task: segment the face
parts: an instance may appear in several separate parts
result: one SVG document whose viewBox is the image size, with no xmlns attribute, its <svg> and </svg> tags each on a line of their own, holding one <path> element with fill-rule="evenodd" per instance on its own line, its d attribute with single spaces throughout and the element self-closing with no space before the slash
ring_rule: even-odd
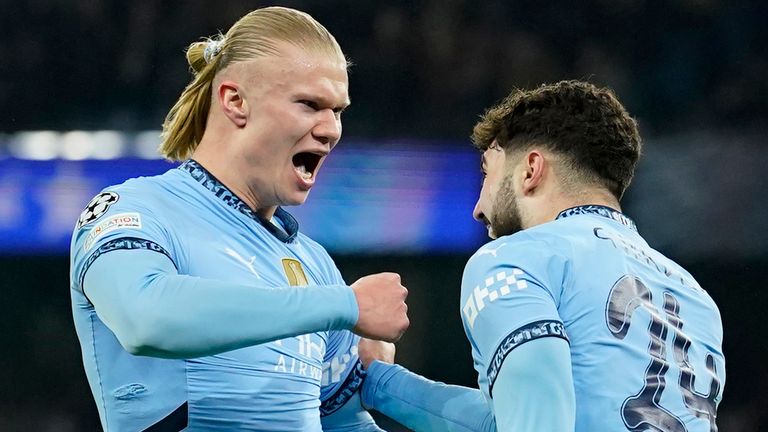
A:
<svg viewBox="0 0 768 432">
<path fill-rule="evenodd" d="M 522 220 L 517 195 L 514 188 L 514 177 L 508 168 L 506 152 L 496 145 L 496 141 L 482 154 L 482 162 L 483 182 L 479 198 L 473 212 L 474 218 L 486 225 L 489 237 L 494 239 L 506 235 L 510 235 L 522 229 Z"/>
<path fill-rule="evenodd" d="M 281 55 L 258 59 L 242 65 L 242 89 L 247 110 L 247 119 L 236 149 L 234 166 L 241 167 L 247 189 L 261 209 L 283 205 L 298 205 L 305 201 L 317 178 L 318 173 L 325 159 L 340 139 L 342 130 L 341 113 L 349 104 L 346 60 L 307 52 L 288 44 L 282 46 Z"/>
</svg>

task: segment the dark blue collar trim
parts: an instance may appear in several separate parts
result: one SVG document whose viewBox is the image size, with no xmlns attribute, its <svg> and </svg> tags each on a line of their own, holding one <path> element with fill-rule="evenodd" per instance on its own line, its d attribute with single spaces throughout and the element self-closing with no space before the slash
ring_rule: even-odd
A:
<svg viewBox="0 0 768 432">
<path fill-rule="evenodd" d="M 275 237 L 284 242 L 288 243 L 294 240 L 298 231 L 298 224 L 294 217 L 278 206 L 273 217 L 280 220 L 283 230 L 271 222 L 262 218 L 257 214 L 241 199 L 237 196 L 199 163 L 195 160 L 189 159 L 177 168 L 189 174 L 204 187 L 210 191 L 218 198 L 234 209 L 257 221 Z"/>
<path fill-rule="evenodd" d="M 622 213 L 610 207 L 599 205 L 584 205 L 582 206 L 578 206 L 567 209 L 560 212 L 556 219 L 564 218 L 576 215 L 587 214 L 593 214 L 611 219 L 624 225 L 635 231 L 638 231 L 634 221 Z"/>
</svg>

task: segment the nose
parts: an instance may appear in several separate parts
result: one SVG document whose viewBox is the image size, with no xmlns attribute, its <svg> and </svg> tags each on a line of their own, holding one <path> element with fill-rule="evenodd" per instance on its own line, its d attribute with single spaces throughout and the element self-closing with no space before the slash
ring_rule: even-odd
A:
<svg viewBox="0 0 768 432">
<path fill-rule="evenodd" d="M 319 113 L 319 119 L 312 132 L 314 138 L 332 147 L 340 140 L 342 128 L 341 120 L 334 111 L 330 109 L 326 109 Z"/>
<path fill-rule="evenodd" d="M 480 200 L 478 200 L 473 210 L 473 218 L 478 221 L 484 223 L 486 222 L 485 216 L 483 212 L 480 208 Z"/>
</svg>

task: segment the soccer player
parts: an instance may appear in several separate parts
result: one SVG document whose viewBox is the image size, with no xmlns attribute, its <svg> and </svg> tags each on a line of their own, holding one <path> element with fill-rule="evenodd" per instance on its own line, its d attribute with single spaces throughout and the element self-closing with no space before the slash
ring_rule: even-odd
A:
<svg viewBox="0 0 768 432">
<path fill-rule="evenodd" d="M 346 58 L 332 35 L 309 15 L 288 8 L 272 7 L 254 11 L 241 18 L 225 35 L 191 45 L 186 54 L 195 76 L 165 120 L 161 150 L 167 158 L 185 162 L 160 176 L 134 179 L 106 189 L 89 203 L 77 223 L 71 246 L 71 290 L 73 313 L 87 375 L 105 431 L 380 431 L 358 401 L 363 374 L 357 355 L 357 334 L 394 342 L 408 326 L 405 301 L 406 291 L 396 273 L 369 275 L 348 286 L 324 249 L 298 231 L 297 221 L 280 206 L 303 204 L 326 157 L 341 137 L 341 113 L 349 104 Z"/>
<path fill-rule="evenodd" d="M 686 270 L 647 245 L 633 221 L 622 213 L 619 202 L 632 177 L 640 152 L 641 143 L 636 124 L 610 90 L 577 81 L 566 81 L 526 91 L 517 90 L 487 112 L 474 129 L 473 141 L 482 152 L 483 186 L 473 215 L 487 226 L 492 241 L 478 250 L 468 262 L 463 275 L 460 310 L 478 376 L 480 391 L 428 381 L 400 367 L 373 359 L 392 361 L 394 354 L 390 345 L 365 341 L 360 344 L 360 355 L 368 369 L 362 401 L 415 430 L 466 431 L 656 431 L 673 432 L 716 431 L 716 409 L 721 400 L 725 377 L 721 319 L 715 303 Z"/>
</svg>

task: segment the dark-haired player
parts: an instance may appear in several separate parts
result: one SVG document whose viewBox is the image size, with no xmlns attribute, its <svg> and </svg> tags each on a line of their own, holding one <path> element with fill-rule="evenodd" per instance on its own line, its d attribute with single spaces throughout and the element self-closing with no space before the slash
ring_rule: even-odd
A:
<svg viewBox="0 0 768 432">
<path fill-rule="evenodd" d="M 473 216 L 487 226 L 492 241 L 477 251 L 467 264 L 463 275 L 460 310 L 478 375 L 480 391 L 430 382 L 397 366 L 376 361 L 369 365 L 363 402 L 418 431 L 469 431 L 473 430 L 579 432 L 609 431 L 708 432 L 716 430 L 716 409 L 721 399 L 725 377 L 721 319 L 715 303 L 687 271 L 649 246 L 641 236 L 634 222 L 622 212 L 619 202 L 634 173 L 641 146 L 636 124 L 611 91 L 582 82 L 568 81 L 515 92 L 487 112 L 474 129 L 473 140 L 482 153 L 483 185 Z M 360 353 L 365 365 L 375 358 L 392 360 L 393 353 L 380 343 L 362 342 Z"/>
</svg>

